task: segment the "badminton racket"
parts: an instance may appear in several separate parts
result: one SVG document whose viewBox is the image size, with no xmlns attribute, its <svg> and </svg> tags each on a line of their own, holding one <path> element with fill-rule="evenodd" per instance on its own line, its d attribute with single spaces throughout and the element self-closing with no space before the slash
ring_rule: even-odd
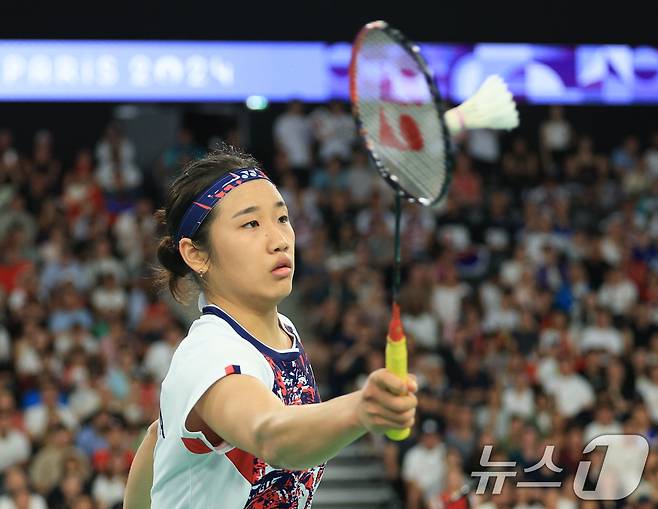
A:
<svg viewBox="0 0 658 509">
<path fill-rule="evenodd" d="M 394 270 L 392 294 L 393 298 L 392 313 L 386 347 L 386 368 L 403 379 L 407 380 L 407 346 L 401 322 L 398 302 L 400 283 L 400 221 L 402 201 L 407 200 L 430 206 L 440 201 L 449 187 L 452 169 L 452 160 L 449 143 L 449 132 L 444 119 L 441 98 L 432 74 L 417 46 L 411 42 L 400 32 L 383 21 L 377 21 L 368 24 L 361 29 L 353 43 L 349 72 L 350 94 L 352 109 L 361 137 L 380 174 L 395 190 Z M 402 440 L 409 436 L 409 429 L 387 431 L 386 435 L 393 440 Z"/>
</svg>

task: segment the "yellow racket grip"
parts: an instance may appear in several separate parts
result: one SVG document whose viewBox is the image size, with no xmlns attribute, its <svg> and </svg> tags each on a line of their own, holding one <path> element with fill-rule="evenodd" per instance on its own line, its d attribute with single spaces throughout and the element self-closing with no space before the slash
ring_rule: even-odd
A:
<svg viewBox="0 0 658 509">
<path fill-rule="evenodd" d="M 403 337 L 395 342 L 389 338 L 387 340 L 385 356 L 386 369 L 397 376 L 406 381 L 408 377 L 407 348 L 406 338 Z M 393 429 L 386 431 L 386 435 L 390 440 L 399 441 L 406 439 L 410 434 L 410 428 L 404 429 Z"/>
</svg>

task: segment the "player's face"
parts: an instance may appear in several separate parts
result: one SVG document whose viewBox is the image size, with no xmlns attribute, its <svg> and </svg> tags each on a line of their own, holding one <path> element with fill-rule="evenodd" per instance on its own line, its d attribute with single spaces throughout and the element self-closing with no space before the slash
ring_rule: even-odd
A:
<svg viewBox="0 0 658 509">
<path fill-rule="evenodd" d="M 260 179 L 244 184 L 233 190 L 220 202 L 217 216 L 211 226 L 211 241 L 216 254 L 211 278 L 214 286 L 222 296 L 262 307 L 275 305 L 291 293 L 294 268 L 295 235 L 288 218 L 288 210 L 278 190 L 268 181 Z"/>
</svg>

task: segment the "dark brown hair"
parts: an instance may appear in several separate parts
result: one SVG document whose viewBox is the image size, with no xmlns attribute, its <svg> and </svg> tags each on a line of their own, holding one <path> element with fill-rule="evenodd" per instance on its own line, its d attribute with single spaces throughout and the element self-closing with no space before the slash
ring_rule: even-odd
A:
<svg viewBox="0 0 658 509">
<path fill-rule="evenodd" d="M 170 186 L 163 208 L 154 213 L 164 231 L 157 250 L 157 257 L 162 267 L 156 267 L 155 281 L 161 289 L 168 289 L 178 302 L 185 302 L 194 286 L 188 283 L 195 283 L 197 288 L 204 288 L 205 282 L 194 273 L 181 256 L 176 238 L 180 223 L 187 209 L 196 198 L 216 180 L 230 171 L 240 168 L 259 166 L 253 157 L 227 144 L 223 144 L 202 158 L 189 163 L 182 169 L 181 173 Z M 211 243 L 209 237 L 209 226 L 217 213 L 214 208 L 191 239 L 196 248 L 207 253 L 212 259 Z"/>
</svg>

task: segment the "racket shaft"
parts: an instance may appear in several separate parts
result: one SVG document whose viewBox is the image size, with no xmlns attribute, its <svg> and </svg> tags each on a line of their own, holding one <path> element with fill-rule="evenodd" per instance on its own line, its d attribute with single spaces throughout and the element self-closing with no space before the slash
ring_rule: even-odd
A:
<svg viewBox="0 0 658 509">
<path fill-rule="evenodd" d="M 389 338 L 387 342 L 385 354 L 386 360 L 386 369 L 402 379 L 407 381 L 407 351 L 406 338 L 396 341 L 394 341 Z M 410 433 L 410 428 L 405 429 L 392 429 L 387 431 L 386 435 L 389 439 L 397 441 L 406 439 Z"/>
</svg>

